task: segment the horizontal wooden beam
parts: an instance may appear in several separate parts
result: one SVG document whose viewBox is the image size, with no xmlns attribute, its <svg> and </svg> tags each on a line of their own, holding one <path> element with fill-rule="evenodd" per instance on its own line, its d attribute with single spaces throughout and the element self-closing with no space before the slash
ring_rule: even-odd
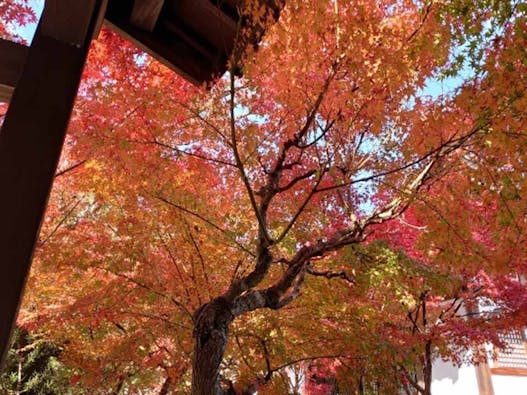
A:
<svg viewBox="0 0 527 395">
<path fill-rule="evenodd" d="M 162 9 L 165 0 L 135 0 L 134 3 L 130 19 L 130 23 L 134 26 L 150 32 L 154 30 L 156 24 Z"/>
<path fill-rule="evenodd" d="M 172 33 L 180 39 L 184 41 L 202 55 L 208 61 L 212 64 L 217 56 L 217 49 L 210 45 L 208 45 L 201 40 L 195 35 L 190 33 L 182 28 L 182 26 L 168 19 L 160 20 L 160 27 Z"/>
<path fill-rule="evenodd" d="M 213 4 L 224 10 L 230 10 L 231 15 L 234 12 L 238 18 L 239 16 L 239 12 L 242 11 L 245 5 L 245 0 L 208 0 Z M 280 11 L 285 5 L 285 0 L 259 0 L 259 4 L 265 7 L 273 12 L 275 18 L 277 18 Z"/>
<path fill-rule="evenodd" d="M 223 12 L 209 0 L 180 0 L 172 2 L 169 9 L 172 15 L 184 26 L 190 28 L 194 35 L 205 40 L 217 49 L 217 52 L 226 54 L 226 58 L 233 48 L 237 29 L 237 22 Z"/>
<path fill-rule="evenodd" d="M 520 376 L 527 376 L 527 368 L 502 367 L 492 367 L 494 368 L 490 368 L 490 372 L 494 375 L 501 375 Z"/>
<path fill-rule="evenodd" d="M 188 80 L 197 85 L 214 80 L 226 70 L 229 57 L 233 52 L 238 54 L 250 45 L 256 46 L 264 32 L 265 26 L 251 21 L 248 15 L 240 21 L 239 9 L 247 0 L 163 0 L 162 5 L 160 0 L 109 0 L 106 20 L 110 26 L 120 34 Z M 268 15 L 276 19 L 284 0 L 258 0 Z M 237 31 L 239 26 L 250 29 L 249 34 L 236 42 Z"/>
<path fill-rule="evenodd" d="M 212 79 L 215 70 L 212 69 L 210 62 L 203 58 L 202 54 L 181 38 L 170 36 L 170 32 L 166 31 L 158 36 L 155 36 L 141 29 L 132 26 L 120 20 L 106 18 L 106 23 L 116 32 L 124 38 L 130 41 L 156 59 L 182 76 L 186 79 L 194 84 L 199 85 Z"/>
<path fill-rule="evenodd" d="M 28 53 L 28 47 L 8 40 L 0 39 L 0 101 L 6 102 L 10 100 L 13 90 L 21 75 Z"/>
</svg>

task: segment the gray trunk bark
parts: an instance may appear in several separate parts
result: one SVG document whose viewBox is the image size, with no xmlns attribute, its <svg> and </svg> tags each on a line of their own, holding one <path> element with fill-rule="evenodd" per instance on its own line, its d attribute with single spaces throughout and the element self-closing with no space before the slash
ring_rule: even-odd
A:
<svg viewBox="0 0 527 395">
<path fill-rule="evenodd" d="M 428 340 L 425 345 L 425 362 L 423 371 L 424 381 L 424 390 L 423 395 L 431 395 L 432 372 L 432 345 L 430 340 Z"/>
<path fill-rule="evenodd" d="M 234 317 L 231 312 L 230 305 L 224 298 L 219 297 L 204 305 L 198 310 L 195 316 L 195 328 L 194 332 L 195 342 L 193 358 L 192 389 L 192 395 L 222 395 L 226 392 L 221 388 L 219 372 L 220 367 L 228 340 L 228 332 L 229 326 Z"/>
</svg>

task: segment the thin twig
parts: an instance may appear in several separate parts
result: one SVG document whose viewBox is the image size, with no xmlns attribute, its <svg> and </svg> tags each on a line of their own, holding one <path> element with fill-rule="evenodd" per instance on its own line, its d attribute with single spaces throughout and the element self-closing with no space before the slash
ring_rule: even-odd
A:
<svg viewBox="0 0 527 395">
<path fill-rule="evenodd" d="M 246 247 L 237 241 L 228 234 L 228 231 L 217 225 L 210 220 L 206 218 L 200 214 L 186 208 L 159 195 L 154 197 L 173 207 L 197 218 L 206 223 L 215 229 L 219 231 L 230 241 L 236 245 L 242 250 L 251 256 L 255 257 L 256 255 Z"/>
<path fill-rule="evenodd" d="M 57 178 L 64 175 L 69 172 L 74 170 L 83 165 L 87 162 L 87 160 L 83 160 L 75 164 L 57 172 L 54 177 Z"/>
<path fill-rule="evenodd" d="M 38 247 L 42 247 L 45 243 L 49 241 L 58 230 L 70 216 L 75 210 L 77 208 L 81 201 L 81 199 L 77 199 L 77 200 L 74 204 L 66 213 L 49 234 L 43 239 L 38 243 Z"/>
</svg>

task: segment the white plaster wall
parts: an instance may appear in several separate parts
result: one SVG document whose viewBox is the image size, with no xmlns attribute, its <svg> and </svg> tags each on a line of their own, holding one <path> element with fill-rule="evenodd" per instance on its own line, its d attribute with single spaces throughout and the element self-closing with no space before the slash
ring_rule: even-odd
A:
<svg viewBox="0 0 527 395">
<path fill-rule="evenodd" d="M 436 360 L 433 365 L 432 376 L 432 395 L 479 395 L 475 366 L 469 365 L 463 365 L 459 367 L 454 366 L 452 363 L 439 360 Z M 494 395 L 510 395 L 507 393 L 499 394 L 497 393 Z M 526 392 L 521 395 L 527 395 L 527 392 Z"/>
<path fill-rule="evenodd" d="M 527 395 L 527 377 L 523 376 L 494 375 L 492 375 L 492 380 L 494 392 L 494 395 Z"/>
<path fill-rule="evenodd" d="M 436 360 L 433 365 L 432 378 L 432 395 L 479 395 L 476 374 L 476 368 L 472 365 L 463 365 L 459 367 L 454 366 L 453 363 Z M 527 376 L 521 376 L 497 375 L 492 375 L 492 383 L 494 391 L 494 395 L 527 395 Z"/>
</svg>

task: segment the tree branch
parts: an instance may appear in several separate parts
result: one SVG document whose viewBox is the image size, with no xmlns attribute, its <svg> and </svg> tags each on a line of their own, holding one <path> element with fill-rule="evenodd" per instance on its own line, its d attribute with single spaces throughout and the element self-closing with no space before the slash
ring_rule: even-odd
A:
<svg viewBox="0 0 527 395">
<path fill-rule="evenodd" d="M 81 199 L 77 199 L 77 200 L 74 204 L 66 213 L 47 236 L 38 242 L 38 248 L 42 247 L 45 243 L 49 241 L 58 230 L 70 216 L 75 210 L 77 208 L 81 201 Z"/>
<path fill-rule="evenodd" d="M 163 202 L 175 208 L 195 217 L 199 219 L 212 227 L 220 232 L 230 241 L 240 248 L 241 250 L 254 257 L 256 256 L 254 253 L 231 237 L 226 230 L 219 226 L 214 223 L 200 214 L 186 208 L 163 197 L 158 195 L 154 197 Z"/>
<path fill-rule="evenodd" d="M 280 235 L 276 238 L 276 243 L 280 242 L 285 238 L 307 206 L 317 191 L 318 187 L 322 181 L 323 178 L 327 172 L 327 169 L 323 169 L 310 192 L 306 197 L 301 205 L 296 212 L 293 217 L 286 226 Z"/>
<path fill-rule="evenodd" d="M 324 192 L 360 183 L 372 181 L 376 179 L 400 172 L 415 166 L 431 158 L 439 159 L 445 157 L 453 151 L 459 148 L 478 132 L 484 128 L 485 124 L 475 125 L 471 131 L 465 135 L 456 139 L 453 138 L 441 144 L 437 147 L 431 150 L 421 157 L 392 169 L 368 176 L 363 177 L 346 182 L 318 189 L 316 193 Z"/>
<path fill-rule="evenodd" d="M 220 159 L 211 157 L 197 153 L 192 152 L 172 146 L 168 144 L 162 142 L 155 139 L 151 141 L 144 141 L 138 143 L 149 144 L 153 144 L 173 151 L 181 154 L 190 156 L 198 158 L 207 161 L 215 163 L 232 167 L 236 167 L 236 165 L 232 163 L 225 160 Z"/>
<path fill-rule="evenodd" d="M 316 170 L 311 170 L 307 172 L 295 177 L 283 187 L 278 187 L 277 192 L 280 193 L 284 192 L 290 189 L 299 182 L 303 180 L 312 177 L 315 173 L 316 175 Z"/>
<path fill-rule="evenodd" d="M 256 202 L 255 195 L 246 173 L 243 161 L 241 159 L 239 152 L 237 143 L 235 113 L 235 77 L 231 69 L 230 76 L 230 116 L 231 138 L 231 144 L 236 165 L 239 171 L 242 181 L 245 186 L 252 207 L 258 222 L 259 228 L 259 237 L 263 239 L 266 244 L 271 242 L 267 230 L 267 224 L 260 211 Z"/>
<path fill-rule="evenodd" d="M 335 272 L 329 271 L 317 271 L 310 266 L 308 265 L 306 269 L 307 273 L 313 276 L 320 277 L 324 277 L 328 279 L 339 278 L 340 278 L 346 281 L 351 284 L 355 284 L 356 283 L 355 279 L 350 276 L 346 271 Z"/>
<path fill-rule="evenodd" d="M 102 270 L 117 277 L 124 279 L 134 284 L 140 288 L 144 289 L 171 302 L 178 307 L 191 318 L 192 322 L 194 319 L 192 313 L 188 310 L 184 304 L 172 296 L 166 294 L 138 280 L 134 278 L 123 273 L 117 272 L 104 267 L 93 265 L 92 267 Z"/>
<path fill-rule="evenodd" d="M 405 377 L 408 381 L 418 392 L 422 393 L 424 392 L 424 388 L 415 380 L 414 380 L 406 369 L 403 365 L 399 365 L 399 369 L 401 370 Z"/>
<path fill-rule="evenodd" d="M 83 165 L 87 162 L 87 160 L 83 160 L 73 165 L 61 170 L 56 173 L 54 177 L 57 178 L 64 175 L 69 172 L 74 170 L 79 167 Z"/>
</svg>

